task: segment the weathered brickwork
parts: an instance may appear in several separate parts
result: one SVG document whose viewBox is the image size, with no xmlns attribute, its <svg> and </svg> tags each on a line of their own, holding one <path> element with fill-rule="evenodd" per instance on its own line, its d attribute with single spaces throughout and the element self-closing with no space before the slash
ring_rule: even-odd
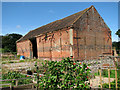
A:
<svg viewBox="0 0 120 90">
<path fill-rule="evenodd" d="M 45 35 L 44 35 L 37 37 L 37 44 L 38 54 L 38 58 L 49 59 L 53 60 L 57 60 L 58 58 L 58 60 L 62 58 L 63 57 L 68 57 L 70 56 L 70 52 L 69 39 L 69 28 L 67 31 L 67 28 L 59 31 L 57 31 L 53 33 L 49 33 L 46 35 L 46 39 L 45 40 Z"/>
<path fill-rule="evenodd" d="M 98 13 L 95 8 L 91 8 L 88 12 L 84 13 L 80 19 L 74 24 L 74 37 L 73 35 L 74 41 L 74 50 L 75 56 L 74 56 L 75 58 L 80 60 L 89 59 L 95 59 L 99 58 L 99 55 L 102 55 L 104 53 L 109 53 L 110 56 L 112 43 L 111 38 L 111 32 L 110 30 L 104 22 Z"/>
<path fill-rule="evenodd" d="M 23 37 L 23 41 L 21 41 L 17 42 L 17 50 L 19 55 L 23 55 L 27 57 L 33 57 L 33 52 L 36 52 L 36 50 L 33 51 L 32 49 L 33 49 L 32 44 L 34 44 L 33 46 L 35 46 L 35 45 L 31 38 L 32 36 L 33 35 L 36 40 L 37 46 L 37 56 L 39 59 L 56 60 L 61 60 L 61 58 L 73 56 L 74 59 L 77 60 L 94 60 L 99 58 L 99 55 L 111 55 L 112 42 L 111 39 L 111 32 L 107 25 L 106 25 L 104 21 L 97 11 L 92 5 L 89 9 L 86 9 L 81 12 L 75 14 L 63 19 L 59 20 L 56 21 L 40 28 L 41 30 L 45 29 L 43 30 L 49 31 L 38 35 L 38 31 L 37 30 L 31 31 L 24 37 Z M 60 27 L 64 26 L 64 27 L 58 30 L 46 30 L 50 28 L 55 29 L 58 27 L 59 27 L 58 24 Z M 65 24 L 66 26 L 68 21 L 68 25 L 71 24 L 67 27 L 63 25 Z M 24 39 L 28 38 L 28 36 L 30 40 L 24 40 Z M 73 20 L 74 18 L 74 22 Z M 35 53 L 34 55 L 36 55 Z M 78 18 L 75 18 L 76 17 Z M 64 23 L 61 23 L 62 22 Z M 53 27 L 55 28 L 52 28 Z"/>
<path fill-rule="evenodd" d="M 30 41 L 31 40 L 24 40 L 26 41 L 18 42 L 17 45 L 17 54 L 20 55 L 24 55 L 26 57 L 30 58 L 30 53 L 32 56 L 31 50 L 32 52 L 32 47 L 31 49 L 32 45 Z"/>
</svg>

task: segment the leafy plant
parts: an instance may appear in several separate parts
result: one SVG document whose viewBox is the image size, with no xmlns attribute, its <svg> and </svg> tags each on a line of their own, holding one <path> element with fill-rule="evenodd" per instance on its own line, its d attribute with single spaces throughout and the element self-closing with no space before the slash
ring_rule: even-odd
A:
<svg viewBox="0 0 120 90">
<path fill-rule="evenodd" d="M 2 63 L 2 64 L 6 64 L 8 62 L 5 61 L 3 62 Z"/>
<path fill-rule="evenodd" d="M 15 63 L 12 61 L 8 61 L 8 63 Z"/>
<path fill-rule="evenodd" d="M 108 77 L 108 71 L 109 70 L 105 69 L 103 70 L 102 71 L 102 76 L 104 77 Z M 115 70 L 110 70 L 110 78 L 115 78 Z M 94 73 L 95 76 L 98 76 L 99 74 L 99 72 Z M 120 78 L 120 76 L 118 75 L 120 75 L 118 70 L 117 75 L 117 77 Z"/>
<path fill-rule="evenodd" d="M 20 57 L 20 55 L 17 55 L 18 60 Z"/>
<path fill-rule="evenodd" d="M 67 58 L 66 58 L 58 62 L 56 61 L 45 61 L 45 63 L 43 63 L 44 71 L 44 76 L 40 76 L 38 79 L 40 78 L 39 82 L 40 88 L 49 89 L 51 88 L 54 89 L 60 88 L 65 89 L 75 88 L 82 89 L 89 88 L 89 83 L 85 83 L 86 80 L 87 82 L 89 77 L 90 71 L 90 70 L 86 64 L 85 63 L 81 64 L 80 62 L 71 60 L 69 57 Z M 44 68 L 47 67 L 49 68 Z"/>
<path fill-rule="evenodd" d="M 18 62 L 25 62 L 25 60 L 21 60 Z"/>
<path fill-rule="evenodd" d="M 116 87 L 115 79 L 114 81 L 110 83 L 111 85 L 111 89 L 115 89 Z M 102 88 L 109 88 L 109 85 L 108 83 L 104 83 L 102 86 L 104 87 Z M 120 80 L 118 80 L 117 84 L 118 82 L 118 89 L 120 89 Z M 99 85 L 99 87 L 100 87 L 100 86 Z"/>
<path fill-rule="evenodd" d="M 115 63 L 117 68 L 117 78 L 118 78 L 117 82 L 118 90 L 120 89 L 120 68 L 118 64 L 119 63 Z M 110 83 L 111 87 L 111 89 L 115 90 L 114 89 L 116 88 L 116 84 L 115 80 Z M 115 70 L 110 70 L 110 76 L 111 78 L 115 78 Z M 103 71 L 104 77 L 108 77 L 108 71 L 106 70 Z M 103 88 L 109 88 L 109 84 L 107 83 L 105 83 L 101 86 L 103 86 Z M 100 88 L 100 85 L 99 86 Z"/>
<path fill-rule="evenodd" d="M 23 75 L 19 72 L 15 71 L 9 71 L 8 73 L 4 74 L 2 74 L 2 80 L 9 79 L 13 79 L 26 78 L 26 75 Z M 26 79 L 22 80 L 19 80 L 19 81 L 18 85 L 25 84 L 29 84 L 31 81 L 31 79 Z M 14 80 L 12 81 L 4 81 L 7 83 L 12 83 L 12 85 L 15 85 L 15 81 Z"/>
<path fill-rule="evenodd" d="M 39 84 L 39 73 L 40 71 L 37 65 L 37 62 L 35 62 L 35 66 L 34 64 L 36 71 L 37 75 L 36 73 L 35 78 L 36 76 L 35 80 L 37 80 L 37 86 L 36 84 L 37 90 L 38 90 Z"/>
</svg>

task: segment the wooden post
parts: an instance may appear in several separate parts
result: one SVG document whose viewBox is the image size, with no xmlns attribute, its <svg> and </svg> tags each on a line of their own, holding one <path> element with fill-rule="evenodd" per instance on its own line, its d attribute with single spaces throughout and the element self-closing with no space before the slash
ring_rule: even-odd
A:
<svg viewBox="0 0 120 90">
<path fill-rule="evenodd" d="M 108 78 L 109 86 L 109 90 L 111 88 L 110 81 L 110 69 L 108 67 Z"/>
<path fill-rule="evenodd" d="M 10 83 L 10 90 L 12 90 L 12 85 Z"/>
<path fill-rule="evenodd" d="M 18 86 L 18 80 L 16 80 L 16 86 Z"/>
<path fill-rule="evenodd" d="M 32 90 L 34 88 L 34 84 L 32 84 Z"/>
<path fill-rule="evenodd" d="M 117 68 L 115 66 L 115 74 L 116 86 L 116 90 L 117 90 L 118 86 L 117 88 Z"/>
<path fill-rule="evenodd" d="M 100 80 L 101 90 L 102 88 L 102 80 L 101 73 L 101 69 L 99 69 L 100 76 Z"/>
</svg>

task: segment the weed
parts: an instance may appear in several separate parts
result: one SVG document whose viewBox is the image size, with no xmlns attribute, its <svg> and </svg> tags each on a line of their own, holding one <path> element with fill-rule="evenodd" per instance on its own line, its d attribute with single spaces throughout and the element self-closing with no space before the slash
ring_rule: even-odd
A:
<svg viewBox="0 0 120 90">
<path fill-rule="evenodd" d="M 25 60 L 21 60 L 18 62 L 25 62 Z"/>
</svg>

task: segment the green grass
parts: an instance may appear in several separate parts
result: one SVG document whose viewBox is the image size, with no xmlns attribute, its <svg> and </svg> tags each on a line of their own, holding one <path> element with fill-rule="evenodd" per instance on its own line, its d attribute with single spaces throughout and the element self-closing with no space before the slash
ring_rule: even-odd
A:
<svg viewBox="0 0 120 90">
<path fill-rule="evenodd" d="M 108 70 L 106 69 L 104 70 L 102 70 L 102 76 L 104 77 L 108 77 Z M 115 78 L 115 70 L 110 70 L 110 78 Z M 99 72 L 94 73 L 95 76 L 98 76 L 99 74 Z M 117 73 L 117 77 L 120 77 L 119 74 L 120 73 Z"/>
<path fill-rule="evenodd" d="M 117 55 L 120 56 L 120 54 Z"/>
<path fill-rule="evenodd" d="M 15 61 L 8 61 L 8 63 L 18 63 Z"/>
<path fill-rule="evenodd" d="M 13 71 L 8 71 L 7 73 L 3 74 L 2 75 L 2 80 L 9 79 L 15 79 L 24 78 L 28 78 L 26 77 L 27 76 L 20 73 L 21 72 Z M 18 81 L 18 85 L 28 84 L 32 82 L 32 79 L 28 79 L 30 78 L 22 80 L 20 80 Z M 5 84 L 11 83 L 13 87 L 16 83 L 16 81 L 12 80 L 14 81 L 2 81 L 3 84 Z M 6 86 L 7 85 L 5 85 L 5 86 Z"/>
<path fill-rule="evenodd" d="M 45 61 L 37 59 L 36 59 L 26 59 L 18 61 L 21 62 L 35 62 L 33 61 L 41 62 L 41 63 Z"/>
<path fill-rule="evenodd" d="M 40 63 L 44 62 L 44 60 L 34 59 L 27 59 L 15 61 L 13 59 L 11 62 L 10 58 L 8 61 L 7 57 L 4 57 L 4 60 L 2 60 L 2 64 L 15 63 L 28 62 L 35 62 L 36 61 Z M 6 58 L 6 59 L 5 60 L 5 58 Z"/>
<path fill-rule="evenodd" d="M 18 62 L 25 62 L 25 60 L 21 60 Z"/>
<path fill-rule="evenodd" d="M 9 61 L 8 63 L 15 63 L 13 61 Z"/>
<path fill-rule="evenodd" d="M 111 87 L 112 90 L 115 90 L 116 86 L 115 79 L 114 81 L 110 83 Z M 101 86 L 104 88 L 109 88 L 109 84 L 107 83 L 105 83 Z M 117 83 L 119 84 L 117 84 L 118 88 L 118 90 L 120 89 L 120 81 L 119 79 Z M 100 85 L 99 86 L 100 88 Z"/>
<path fill-rule="evenodd" d="M 2 64 L 6 64 L 8 62 L 4 61 L 3 60 Z"/>
<path fill-rule="evenodd" d="M 95 76 L 98 76 L 99 74 L 99 72 L 94 73 Z"/>
<path fill-rule="evenodd" d="M 16 57 L 14 56 L 2 56 L 2 60 L 4 61 L 9 60 L 18 60 L 20 57 L 20 55 L 16 55 Z"/>
<path fill-rule="evenodd" d="M 13 63 L 18 63 L 15 61 L 2 61 L 2 64 Z"/>
<path fill-rule="evenodd" d="M 10 87 L 10 85 L 1 85 L 0 88 L 3 87 Z M 12 83 L 0 82 L 0 84 L 10 84 Z"/>
</svg>

